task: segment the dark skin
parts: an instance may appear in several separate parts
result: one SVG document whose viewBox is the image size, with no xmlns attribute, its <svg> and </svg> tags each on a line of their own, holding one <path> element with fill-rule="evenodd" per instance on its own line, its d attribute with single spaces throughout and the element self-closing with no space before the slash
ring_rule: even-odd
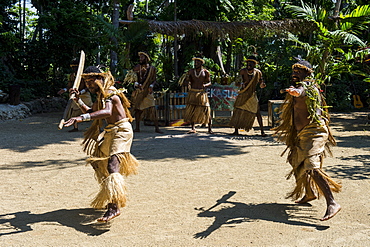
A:
<svg viewBox="0 0 370 247">
<path fill-rule="evenodd" d="M 305 92 L 304 88 L 300 85 L 296 86 L 291 86 L 285 91 L 293 96 L 294 107 L 293 110 L 293 116 L 294 125 L 297 131 L 301 130 L 310 123 L 309 114 L 305 100 L 306 100 Z M 323 193 L 326 200 L 327 206 L 326 212 L 323 218 L 319 219 L 322 221 L 328 220 L 337 214 L 341 210 L 341 206 L 335 201 L 333 195 L 331 191 L 328 183 L 322 175 L 314 168 L 311 175 L 314 180 L 320 189 Z M 296 82 L 300 82 L 310 75 L 310 72 L 304 69 L 298 68 L 294 68 L 292 75 L 292 81 L 293 85 L 296 85 Z M 308 184 L 305 188 L 306 193 L 302 199 L 295 202 L 301 204 L 306 203 L 313 200 L 317 198 L 312 189 Z M 316 112 L 321 113 L 318 108 Z"/>
<path fill-rule="evenodd" d="M 149 63 L 148 58 L 144 55 L 142 53 L 139 57 L 139 64 L 135 66 L 133 70 L 137 73 L 139 79 L 140 79 L 145 82 L 145 78 L 141 78 L 141 75 L 144 75 L 146 71 L 149 67 Z M 143 110 L 135 109 L 135 128 L 134 132 L 140 132 L 140 120 L 142 113 L 143 115 Z M 154 122 L 155 128 L 155 132 L 158 133 L 163 133 L 159 128 L 158 119 L 155 119 Z M 140 81 L 139 84 L 137 88 L 137 90 L 143 90 L 143 86 Z M 149 86 L 149 94 L 153 94 L 153 88 Z"/>
<path fill-rule="evenodd" d="M 254 69 L 256 65 L 256 63 L 252 61 L 247 61 L 246 68 L 243 68 L 240 72 L 241 77 L 242 75 L 243 83 L 241 89 L 245 88 L 250 82 L 252 79 L 254 75 L 253 74 Z M 258 106 L 256 116 L 260 128 L 261 134 L 261 136 L 265 137 L 266 135 L 263 129 L 263 123 L 259 105 Z M 260 83 L 260 88 L 264 88 L 267 86 L 266 85 L 262 79 Z M 237 128 L 236 127 L 234 133 L 231 134 L 233 135 L 239 135 L 239 132 Z"/>
<path fill-rule="evenodd" d="M 188 85 L 190 84 L 192 89 L 203 89 L 211 85 L 211 81 L 209 72 L 203 69 L 202 65 L 203 65 L 202 61 L 201 61 L 197 59 L 195 60 L 194 61 L 194 69 L 189 70 L 187 76 L 187 81 L 184 82 L 184 85 Z M 213 134 L 213 132 L 211 128 L 212 120 L 211 116 L 209 116 L 208 131 L 209 134 Z M 195 124 L 194 122 L 191 122 L 191 130 L 187 133 L 196 133 Z M 195 75 L 199 75 L 198 77 Z"/>
<path fill-rule="evenodd" d="M 91 108 L 85 105 L 81 108 L 84 113 L 90 113 L 91 119 L 105 119 L 108 124 L 112 124 L 127 117 L 124 108 L 120 99 L 117 95 L 111 96 L 111 102 L 107 101 L 104 109 L 97 110 L 97 101 Z M 108 208 L 106 212 L 103 217 L 96 219 L 99 221 L 106 222 L 120 215 L 120 210 L 115 202 L 108 203 Z M 98 83 L 102 84 L 103 82 L 102 78 L 95 76 L 85 79 L 86 85 L 90 92 L 94 94 L 101 94 L 100 89 L 97 84 Z M 113 154 L 108 161 L 107 169 L 109 173 L 115 173 L 119 172 L 119 168 L 120 166 L 118 158 Z M 74 117 L 65 122 L 66 127 L 70 126 L 76 123 L 82 122 L 82 116 L 77 116 L 79 117 Z M 75 101 L 77 102 L 79 98 L 79 91 L 76 89 L 71 90 L 71 94 L 75 93 L 76 95 Z"/>
</svg>

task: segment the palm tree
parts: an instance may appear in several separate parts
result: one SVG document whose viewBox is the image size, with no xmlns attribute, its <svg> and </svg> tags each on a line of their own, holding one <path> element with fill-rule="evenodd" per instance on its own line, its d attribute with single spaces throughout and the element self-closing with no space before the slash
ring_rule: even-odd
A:
<svg viewBox="0 0 370 247">
<path fill-rule="evenodd" d="M 366 41 L 362 40 L 361 35 L 363 31 L 367 29 L 370 22 L 370 5 L 365 5 L 359 6 L 351 11 L 343 9 L 337 13 L 337 8 L 329 11 L 318 6 L 306 4 L 302 2 L 302 6 L 289 5 L 285 8 L 298 18 L 302 18 L 314 22 L 317 27 L 317 31 L 313 33 L 312 42 L 302 42 L 297 36 L 291 35 L 290 39 L 298 44 L 302 48 L 307 51 L 307 58 L 312 64 L 317 65 L 316 72 L 316 79 L 321 83 L 333 76 L 343 72 L 343 70 L 348 70 L 348 61 L 355 58 L 355 56 L 364 56 L 366 50 L 358 51 L 360 47 L 366 47 Z"/>
</svg>

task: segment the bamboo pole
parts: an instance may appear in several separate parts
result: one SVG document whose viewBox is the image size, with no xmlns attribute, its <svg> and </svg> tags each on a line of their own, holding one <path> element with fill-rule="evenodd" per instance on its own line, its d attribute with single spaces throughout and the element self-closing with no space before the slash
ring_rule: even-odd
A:
<svg viewBox="0 0 370 247">
<path fill-rule="evenodd" d="M 170 119 L 168 120 L 172 121 L 173 119 L 173 93 L 174 92 L 170 91 L 169 104 L 169 117 Z"/>
</svg>

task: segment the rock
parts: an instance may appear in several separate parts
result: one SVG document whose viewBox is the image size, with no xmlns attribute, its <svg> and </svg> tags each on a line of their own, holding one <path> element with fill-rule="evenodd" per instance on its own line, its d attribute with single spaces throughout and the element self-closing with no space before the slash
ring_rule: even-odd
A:
<svg viewBox="0 0 370 247">
<path fill-rule="evenodd" d="M 14 105 L 6 104 L 1 104 L 0 107 L 0 120 L 20 119 L 26 118 L 27 117 L 31 115 L 30 109 L 26 106 L 23 104 Z"/>
<path fill-rule="evenodd" d="M 1 90 L 0 91 L 0 103 L 6 103 L 7 102 L 9 98 L 9 94 L 6 93 Z"/>
<path fill-rule="evenodd" d="M 40 113 L 50 112 L 63 111 L 67 103 L 67 100 L 61 97 L 54 97 L 50 98 L 44 98 L 22 103 L 17 105 L 4 104 L 0 104 L 0 120 L 21 119 L 25 118 L 33 114 Z"/>
</svg>

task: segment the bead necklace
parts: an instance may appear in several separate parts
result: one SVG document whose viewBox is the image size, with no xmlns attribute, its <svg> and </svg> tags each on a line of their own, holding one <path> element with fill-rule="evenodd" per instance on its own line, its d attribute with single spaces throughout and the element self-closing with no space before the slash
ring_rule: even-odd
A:
<svg viewBox="0 0 370 247">
<path fill-rule="evenodd" d="M 195 69 L 194 72 L 194 73 L 197 78 L 199 78 L 200 75 L 203 70 L 202 68 L 197 76 L 196 71 Z"/>
<path fill-rule="evenodd" d="M 146 65 L 145 67 L 141 67 L 140 65 L 140 69 L 139 76 L 140 76 L 139 80 L 141 81 L 146 78 L 147 74 L 149 70 L 148 67 L 150 66 Z M 144 75 L 143 73 L 144 71 Z"/>
</svg>

